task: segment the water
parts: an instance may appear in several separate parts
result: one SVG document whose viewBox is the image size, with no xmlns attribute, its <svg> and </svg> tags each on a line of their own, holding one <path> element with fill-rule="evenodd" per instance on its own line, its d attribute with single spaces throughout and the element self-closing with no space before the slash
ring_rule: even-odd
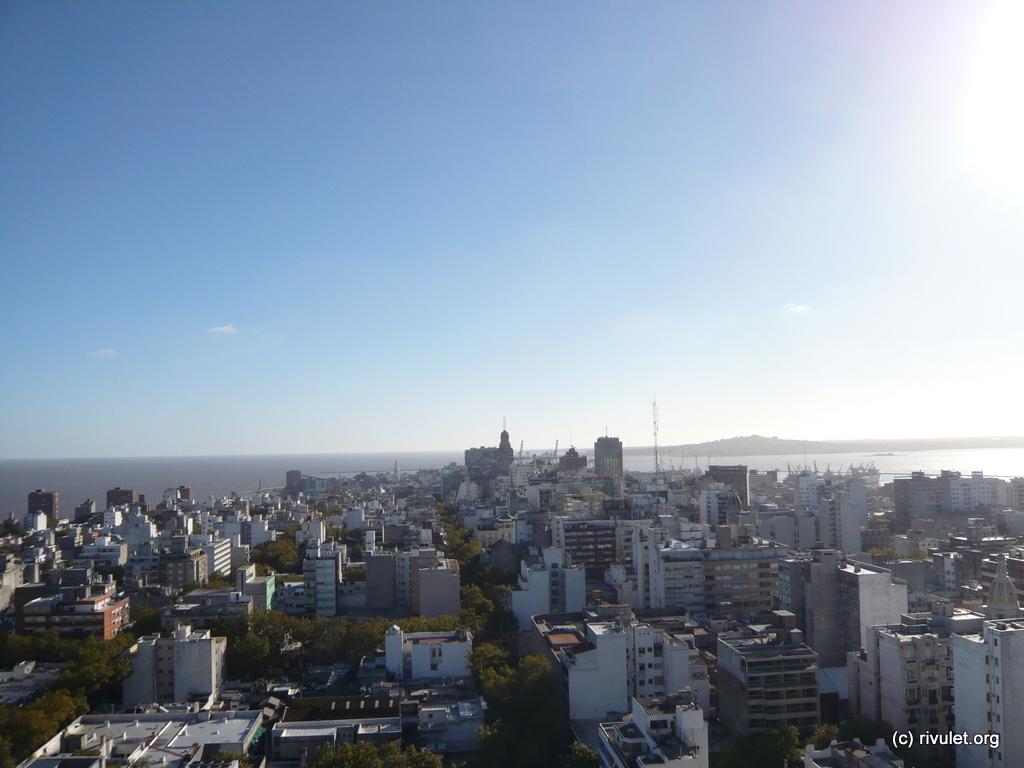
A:
<svg viewBox="0 0 1024 768">
<path fill-rule="evenodd" d="M 153 506 L 161 501 L 164 489 L 185 485 L 192 487 L 197 500 L 283 485 L 286 470 L 298 469 L 309 475 L 327 475 L 362 471 L 391 472 L 396 461 L 402 471 L 433 468 L 464 460 L 462 451 L 420 452 L 194 457 L 23 460 L 0 460 L 0 520 L 13 513 L 19 517 L 27 512 L 27 494 L 38 487 L 59 492 L 63 515 L 70 517 L 75 506 L 90 497 L 103 507 L 107 490 L 119 486 L 138 490 Z M 882 474 L 882 483 L 920 469 L 933 475 L 944 469 L 968 473 L 978 469 L 993 477 L 1024 476 L 1024 448 L 940 450 L 901 452 L 889 457 L 867 453 L 807 454 L 806 464 L 816 464 L 819 471 L 873 462 Z M 787 455 L 711 457 L 714 464 L 743 464 L 758 470 L 794 468 L 805 464 L 805 455 Z M 625 456 L 626 470 L 654 471 L 654 455 Z M 694 467 L 694 457 L 662 454 L 662 467 Z M 707 456 L 697 459 L 701 468 L 707 468 Z"/>
<path fill-rule="evenodd" d="M 76 506 L 91 497 L 100 509 L 105 505 L 106 491 L 117 486 L 137 490 L 153 506 L 160 503 L 165 489 L 183 485 L 192 487 L 195 500 L 204 501 L 213 496 L 226 496 L 233 492 L 244 493 L 263 488 L 284 486 L 286 470 L 297 469 L 309 475 L 326 475 L 360 472 L 392 472 L 396 460 L 403 471 L 439 467 L 465 459 L 462 451 L 428 452 L 190 457 L 0 460 L 0 519 L 5 519 L 12 513 L 20 517 L 27 512 L 27 494 L 38 487 L 58 492 L 62 516 L 71 517 Z"/>
<path fill-rule="evenodd" d="M 943 470 L 952 470 L 967 474 L 973 471 L 983 471 L 986 476 L 1007 478 L 1024 476 L 1024 448 L 986 449 L 951 449 L 896 452 L 891 456 L 872 453 L 804 454 L 746 456 L 711 456 L 710 463 L 718 465 L 743 464 L 752 469 L 763 470 L 780 469 L 784 475 L 788 465 L 795 469 L 807 465 L 822 472 L 829 468 L 835 471 L 859 465 L 872 463 L 881 473 L 881 483 L 890 482 L 895 476 L 905 476 L 918 469 L 934 475 Z M 655 462 L 652 454 L 623 457 L 626 470 L 653 471 Z M 662 468 L 668 470 L 672 465 L 692 469 L 695 465 L 694 455 L 690 454 L 685 457 L 660 453 Z M 708 456 L 698 456 L 695 462 L 705 470 L 709 462 Z"/>
</svg>

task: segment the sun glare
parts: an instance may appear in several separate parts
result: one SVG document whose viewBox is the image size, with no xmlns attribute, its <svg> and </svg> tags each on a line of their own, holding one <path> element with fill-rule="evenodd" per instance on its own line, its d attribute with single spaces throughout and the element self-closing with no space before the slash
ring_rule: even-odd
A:
<svg viewBox="0 0 1024 768">
<path fill-rule="evenodd" d="M 1016 0 L 995 0 L 984 15 L 975 39 L 962 115 L 968 163 L 983 181 L 1024 202 L 1024 44 L 1024 4 Z"/>
</svg>

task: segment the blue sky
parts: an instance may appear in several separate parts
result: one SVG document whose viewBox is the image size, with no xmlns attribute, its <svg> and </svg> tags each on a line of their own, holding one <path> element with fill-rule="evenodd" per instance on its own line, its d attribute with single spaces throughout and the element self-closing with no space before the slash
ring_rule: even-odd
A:
<svg viewBox="0 0 1024 768">
<path fill-rule="evenodd" d="M 1020 144 L 1024 18 L 1011 2 L 801 3 L 5 3 L 0 10 L 0 261 L 0 458 L 450 449 L 495 442 L 504 415 L 515 442 L 587 445 L 606 428 L 629 444 L 650 444 L 652 396 L 658 397 L 663 445 L 755 433 L 808 439 L 1024 434 L 1019 392 L 1024 374 L 1024 201 Z"/>
</svg>

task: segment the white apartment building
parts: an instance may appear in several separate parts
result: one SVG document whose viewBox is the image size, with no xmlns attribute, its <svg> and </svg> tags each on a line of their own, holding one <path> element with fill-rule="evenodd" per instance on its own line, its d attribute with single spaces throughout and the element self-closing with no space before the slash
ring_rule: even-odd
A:
<svg viewBox="0 0 1024 768">
<path fill-rule="evenodd" d="M 396 624 L 385 632 L 385 660 L 388 673 L 394 675 L 397 680 L 421 680 L 451 678 L 466 678 L 470 677 L 469 656 L 472 645 L 472 633 L 465 629 L 459 629 L 449 632 L 433 632 L 405 633 Z"/>
<path fill-rule="evenodd" d="M 686 692 L 677 694 L 647 697 L 631 697 L 631 713 L 618 722 L 601 723 L 599 727 L 600 748 L 599 753 L 602 768 L 631 768 L 635 766 L 656 765 L 666 768 L 709 768 L 708 728 L 702 709 Z"/>
<path fill-rule="evenodd" d="M 95 564 L 110 567 L 122 566 L 126 564 L 128 556 L 128 548 L 126 543 L 116 536 L 103 536 L 96 539 L 94 543 L 86 545 L 82 548 L 81 560 L 92 560 Z"/>
<path fill-rule="evenodd" d="M 187 703 L 199 700 L 207 700 L 218 691 L 224 676 L 224 661 L 227 639 L 223 637 L 213 637 L 208 630 L 194 631 L 187 625 L 174 631 L 172 638 L 162 638 L 158 635 L 146 636 L 124 654 L 132 664 L 133 672 L 123 683 L 123 696 L 125 704 L 170 703 Z"/>
<path fill-rule="evenodd" d="M 867 631 L 867 642 L 862 652 L 848 654 L 848 684 L 851 714 L 887 722 L 897 731 L 918 734 L 925 732 L 945 733 L 954 730 L 953 701 L 954 670 L 950 634 L 922 617 L 908 614 L 900 625 L 870 627 Z M 960 719 L 961 705 L 957 701 L 956 731 L 962 730 Z"/>
<path fill-rule="evenodd" d="M 1008 483 L 1004 480 L 997 478 L 986 478 L 982 472 L 974 471 L 969 478 L 957 475 L 951 478 L 950 485 L 952 508 L 954 512 L 972 512 L 982 505 L 992 508 L 1002 508 L 1008 504 Z"/>
<path fill-rule="evenodd" d="M 563 693 L 569 702 L 570 719 L 601 719 L 611 714 L 622 714 L 630 696 L 644 697 L 675 693 L 688 688 L 704 712 L 710 711 L 710 686 L 707 672 L 691 636 L 671 634 L 641 622 L 621 618 L 616 620 L 550 625 L 543 619 L 534 626 L 542 635 L 551 657 L 561 676 Z"/>
<path fill-rule="evenodd" d="M 539 614 L 558 613 L 578 613 L 583 611 L 586 601 L 585 572 L 582 566 L 563 567 L 563 554 L 560 548 L 550 547 L 541 549 L 542 563 L 530 565 L 525 560 L 521 563 L 519 580 L 509 593 L 509 604 L 518 621 L 521 631 L 530 631 L 532 627 L 532 617 Z"/>
<path fill-rule="evenodd" d="M 590 720 L 625 714 L 628 707 L 628 676 L 627 649 L 631 641 L 620 622 L 589 623 L 586 627 L 586 639 L 583 643 L 575 642 L 558 650 L 556 654 L 564 689 L 568 696 L 570 720 Z"/>
<path fill-rule="evenodd" d="M 337 547 L 333 541 L 324 542 L 312 541 L 307 544 L 306 556 L 303 562 L 303 580 L 306 603 L 305 615 L 312 616 L 334 617 L 337 613 L 337 592 L 342 579 L 343 566 L 346 556 L 346 548 Z"/>
<path fill-rule="evenodd" d="M 981 634 L 955 635 L 952 639 L 953 661 L 953 675 L 956 682 L 956 731 L 972 735 L 993 734 L 995 738 L 985 744 L 956 745 L 956 765 L 960 768 L 1010 768 L 1021 765 L 1024 754 L 1024 619 L 984 621 Z"/>
</svg>

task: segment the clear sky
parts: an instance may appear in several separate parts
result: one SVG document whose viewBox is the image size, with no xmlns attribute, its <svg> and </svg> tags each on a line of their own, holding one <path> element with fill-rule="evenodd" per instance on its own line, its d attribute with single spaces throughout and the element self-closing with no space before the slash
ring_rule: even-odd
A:
<svg viewBox="0 0 1024 768">
<path fill-rule="evenodd" d="M 1024 114 L 1024 16 L 1016 2 L 459 2 L 25 2 L 0 4 L 0 458 L 424 450 L 495 444 L 503 416 L 516 446 L 588 445 L 606 429 L 629 445 L 651 444 L 651 400 L 657 395 L 662 445 L 755 433 L 807 439 L 1024 434 Z"/>
</svg>

